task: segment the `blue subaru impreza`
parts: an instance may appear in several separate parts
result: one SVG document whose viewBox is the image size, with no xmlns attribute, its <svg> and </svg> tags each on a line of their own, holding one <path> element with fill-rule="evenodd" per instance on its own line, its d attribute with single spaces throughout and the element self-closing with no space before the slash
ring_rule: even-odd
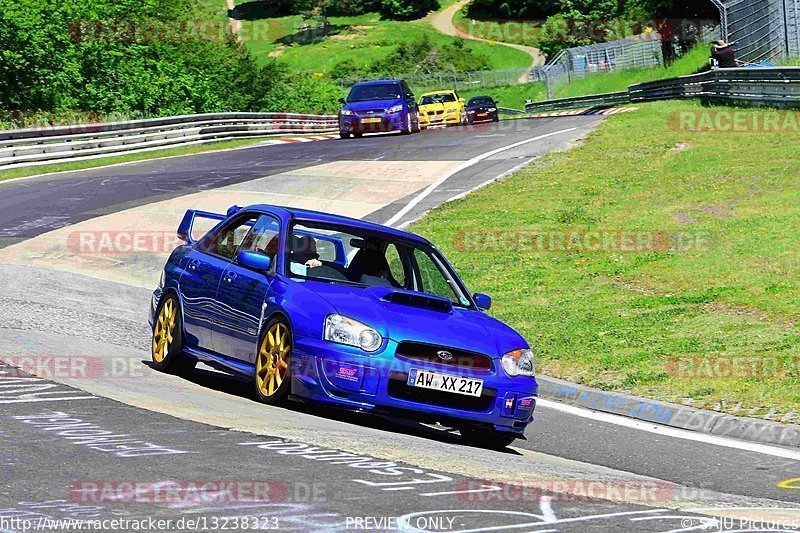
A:
<svg viewBox="0 0 800 533">
<path fill-rule="evenodd" d="M 424 421 L 436 421 L 459 429 L 465 441 L 488 447 L 504 447 L 521 436 L 533 417 L 537 394 L 533 353 L 521 335 L 484 312 L 492 306 L 489 296 L 470 293 L 443 255 L 428 241 L 416 235 L 361 220 L 298 209 L 260 205 L 243 208 L 233 207 L 224 215 L 188 210 L 177 232 L 185 243 L 170 256 L 151 302 L 152 356 L 155 369 L 171 372 L 190 372 L 199 360 L 221 370 L 253 377 L 257 399 L 272 405 L 289 397 L 356 410 L 409 416 Z M 219 223 L 197 241 L 191 236 L 196 218 L 211 219 Z"/>
</svg>

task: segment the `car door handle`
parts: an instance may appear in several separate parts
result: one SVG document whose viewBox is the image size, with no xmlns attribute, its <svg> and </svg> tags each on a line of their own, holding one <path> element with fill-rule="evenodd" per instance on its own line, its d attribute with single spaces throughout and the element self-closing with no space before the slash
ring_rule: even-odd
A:
<svg viewBox="0 0 800 533">
<path fill-rule="evenodd" d="M 190 261 L 187 268 L 190 270 L 196 270 L 196 268 L 200 265 L 200 261 L 196 259 L 194 259 Z"/>
<path fill-rule="evenodd" d="M 225 275 L 225 279 L 228 283 L 232 283 L 237 277 L 237 273 L 232 271 L 228 271 Z"/>
</svg>

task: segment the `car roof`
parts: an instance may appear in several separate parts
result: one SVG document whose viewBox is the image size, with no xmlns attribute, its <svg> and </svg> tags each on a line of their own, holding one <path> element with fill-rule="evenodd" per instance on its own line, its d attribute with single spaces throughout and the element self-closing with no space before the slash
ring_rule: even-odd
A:
<svg viewBox="0 0 800 533">
<path fill-rule="evenodd" d="M 345 216 L 311 210 L 289 207 L 260 204 L 248 207 L 244 209 L 276 214 L 302 222 L 315 222 L 319 223 L 346 226 L 373 232 L 382 233 L 421 244 L 432 245 L 429 241 L 418 235 L 375 223 Z"/>
<path fill-rule="evenodd" d="M 455 94 L 455 90 L 441 90 L 437 91 L 429 92 L 421 94 L 422 97 L 431 95 L 442 94 Z"/>
<path fill-rule="evenodd" d="M 391 84 L 397 84 L 401 83 L 401 80 L 395 79 L 384 79 L 380 80 L 373 80 L 356 83 L 354 86 L 374 85 Z"/>
</svg>

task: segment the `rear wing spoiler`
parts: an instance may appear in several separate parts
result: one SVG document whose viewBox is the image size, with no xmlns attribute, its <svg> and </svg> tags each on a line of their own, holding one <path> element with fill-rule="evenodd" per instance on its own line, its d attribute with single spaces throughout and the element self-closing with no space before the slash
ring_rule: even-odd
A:
<svg viewBox="0 0 800 533">
<path fill-rule="evenodd" d="M 196 217 L 219 221 L 223 221 L 227 219 L 229 215 L 225 215 L 197 210 L 187 210 L 177 230 L 177 235 L 180 240 L 190 244 L 195 244 L 195 241 L 192 236 L 192 230 L 194 223 Z"/>
</svg>

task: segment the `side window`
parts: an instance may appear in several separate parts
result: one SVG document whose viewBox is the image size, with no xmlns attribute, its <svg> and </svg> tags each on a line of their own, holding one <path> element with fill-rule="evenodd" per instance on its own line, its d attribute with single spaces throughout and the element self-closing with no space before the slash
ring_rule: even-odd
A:
<svg viewBox="0 0 800 533">
<path fill-rule="evenodd" d="M 402 287 L 407 287 L 406 280 L 405 270 L 402 258 L 398 249 L 394 244 L 389 244 L 386 249 L 385 256 L 392 276 L 397 283 Z"/>
<path fill-rule="evenodd" d="M 246 237 L 242 243 L 242 249 L 261 253 L 267 255 L 272 259 L 273 263 L 271 270 L 275 269 L 275 259 L 279 251 L 280 243 L 280 225 L 279 221 L 271 216 L 263 215 L 258 220 Z"/>
<path fill-rule="evenodd" d="M 226 225 L 216 232 L 207 235 L 198 243 L 197 248 L 202 251 L 207 253 L 224 257 L 233 261 L 238 248 L 258 218 L 258 215 L 253 214 L 238 218 Z"/>
<path fill-rule="evenodd" d="M 442 297 L 455 302 L 459 301 L 440 269 L 431 257 L 416 248 L 413 255 L 417 265 L 420 279 L 419 280 L 420 285 L 419 289 L 423 292 Z"/>
<path fill-rule="evenodd" d="M 316 249 L 320 261 L 328 262 L 332 263 L 336 261 L 337 257 L 337 251 L 335 243 L 325 239 L 317 238 L 316 241 Z"/>
</svg>

